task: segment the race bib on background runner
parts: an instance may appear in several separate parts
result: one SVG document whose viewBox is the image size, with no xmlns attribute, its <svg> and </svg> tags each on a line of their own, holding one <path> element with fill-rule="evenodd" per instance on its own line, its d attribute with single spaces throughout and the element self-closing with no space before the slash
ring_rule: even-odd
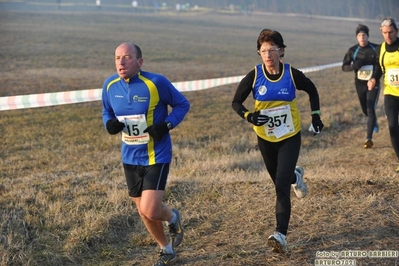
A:
<svg viewBox="0 0 399 266">
<path fill-rule="evenodd" d="M 140 115 L 118 116 L 117 115 L 118 120 L 126 125 L 125 126 L 125 127 L 122 131 L 122 141 L 128 145 L 139 145 L 148 143 L 150 139 L 149 135 L 150 134 L 142 132 L 147 128 L 147 123 L 144 114 L 138 114 Z"/>
<path fill-rule="evenodd" d="M 357 78 L 360 80 L 367 80 L 371 79 L 373 72 L 373 66 L 371 65 L 364 65 L 366 66 L 362 66 L 357 72 Z"/>
<path fill-rule="evenodd" d="M 387 80 L 389 85 L 396 87 L 399 87 L 399 69 L 388 69 L 386 73 Z"/>
</svg>

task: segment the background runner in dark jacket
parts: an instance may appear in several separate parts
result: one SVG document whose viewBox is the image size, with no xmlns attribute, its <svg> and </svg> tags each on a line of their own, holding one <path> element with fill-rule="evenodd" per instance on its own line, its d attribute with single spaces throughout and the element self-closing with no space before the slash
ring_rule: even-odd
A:
<svg viewBox="0 0 399 266">
<path fill-rule="evenodd" d="M 358 43 L 350 48 L 345 55 L 342 66 L 342 70 L 346 72 L 354 71 L 355 75 L 355 85 L 358 97 L 363 113 L 368 117 L 367 126 L 366 140 L 364 143 L 364 148 L 368 149 L 373 146 L 372 136 L 374 132 L 378 132 L 379 130 L 376 114 L 376 105 L 377 105 L 380 92 L 378 82 L 372 90 L 368 90 L 367 83 L 378 66 L 376 60 L 376 55 L 375 50 L 377 45 L 368 41 L 369 37 L 369 27 L 360 23 L 356 29 L 356 36 Z"/>
</svg>

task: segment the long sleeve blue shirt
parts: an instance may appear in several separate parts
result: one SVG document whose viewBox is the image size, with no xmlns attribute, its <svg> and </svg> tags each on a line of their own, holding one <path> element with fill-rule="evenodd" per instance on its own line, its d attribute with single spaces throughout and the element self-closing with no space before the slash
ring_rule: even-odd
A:
<svg viewBox="0 0 399 266">
<path fill-rule="evenodd" d="M 106 79 L 103 85 L 102 94 L 102 98 L 103 108 L 102 115 L 104 126 L 109 119 L 117 118 L 122 122 L 121 118 L 139 115 L 144 116 L 147 126 L 158 124 L 164 122 L 171 123 L 174 128 L 182 121 L 189 110 L 190 106 L 188 101 L 173 85 L 170 81 L 163 76 L 155 73 L 140 71 L 137 75 L 131 78 L 127 81 L 115 74 Z M 172 158 L 172 146 L 170 134 L 166 134 L 160 141 L 155 141 L 151 137 L 147 143 L 131 145 L 122 140 L 122 160 L 124 164 L 139 165 L 152 165 L 158 163 L 170 163 Z M 144 128 L 136 128 L 127 129 L 125 128 L 121 135 L 125 134 L 128 135 L 134 132 L 139 135 L 143 133 Z M 169 114 L 168 106 L 172 107 Z"/>
</svg>

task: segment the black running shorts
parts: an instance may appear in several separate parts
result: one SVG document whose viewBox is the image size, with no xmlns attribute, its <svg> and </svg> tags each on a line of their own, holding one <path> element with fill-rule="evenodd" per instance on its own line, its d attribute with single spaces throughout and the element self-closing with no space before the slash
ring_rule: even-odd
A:
<svg viewBox="0 0 399 266">
<path fill-rule="evenodd" d="M 146 166 L 123 164 L 127 185 L 130 197 L 141 197 L 142 191 L 145 190 L 165 190 L 168 175 L 169 171 L 169 163 L 163 164 L 158 164 Z"/>
</svg>

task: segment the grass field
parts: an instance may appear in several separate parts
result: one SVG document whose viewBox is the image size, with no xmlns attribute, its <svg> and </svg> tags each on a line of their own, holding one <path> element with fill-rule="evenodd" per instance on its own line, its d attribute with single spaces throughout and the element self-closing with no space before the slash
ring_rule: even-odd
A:
<svg viewBox="0 0 399 266">
<path fill-rule="evenodd" d="M 305 178 L 310 190 L 308 197 L 299 200 L 292 194 L 292 213 L 288 237 L 288 252 L 283 255 L 272 254 L 266 244 L 267 237 L 274 231 L 274 190 L 257 148 L 255 135 L 249 124 L 238 117 L 230 107 L 236 84 L 200 91 L 185 93 L 192 107 L 184 122 L 171 132 L 174 145 L 174 159 L 165 198 L 167 204 L 180 210 L 185 231 L 185 241 L 177 248 L 179 265 L 314 265 L 318 254 L 330 259 L 331 252 L 399 250 L 399 176 L 393 171 L 399 164 L 391 147 L 381 96 L 378 111 L 379 132 L 374 137 L 375 147 L 364 151 L 366 119 L 361 113 L 354 87 L 352 73 L 343 73 L 339 67 L 307 74 L 319 89 L 323 122 L 326 127 L 321 135 L 314 137 L 307 131 L 310 120 L 310 108 L 306 94 L 298 93 L 303 123 L 302 148 L 299 163 L 305 170 Z M 153 265 L 158 247 L 146 231 L 127 194 L 120 156 L 120 139 L 107 134 L 101 122 L 101 102 L 78 104 L 0 112 L 0 261 L 0 265 Z M 100 88 L 105 78 L 114 73 L 113 53 L 117 45 L 128 40 L 142 46 L 145 61 L 143 69 L 163 74 L 173 82 L 242 75 L 250 71 L 260 61 L 256 53 L 256 39 L 263 27 L 281 31 L 287 46 L 284 60 L 297 68 L 340 62 L 347 49 L 355 43 L 355 28 L 360 21 L 351 22 L 255 13 L 251 16 L 231 16 L 211 13 L 192 16 L 91 12 L 56 12 L 0 12 L 0 96 Z M 359 265 L 399 265 L 398 258 L 351 258 Z M 370 28 L 370 41 L 378 43 L 382 41 L 377 22 L 365 22 Z M 246 107 L 252 107 L 250 98 Z"/>
</svg>

